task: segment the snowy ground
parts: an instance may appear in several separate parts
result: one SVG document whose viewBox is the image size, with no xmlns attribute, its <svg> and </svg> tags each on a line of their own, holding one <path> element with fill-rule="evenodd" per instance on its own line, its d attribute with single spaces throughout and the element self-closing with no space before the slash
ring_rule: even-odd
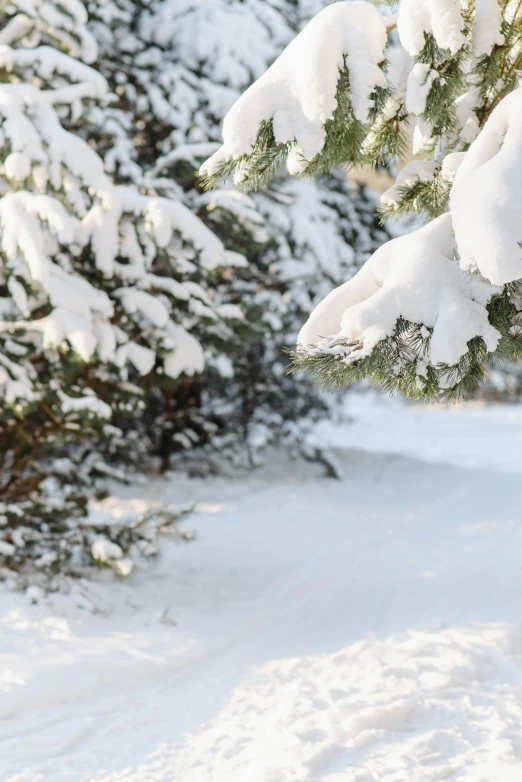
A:
<svg viewBox="0 0 522 782">
<path fill-rule="evenodd" d="M 92 587 L 99 614 L 82 611 L 64 598 L 33 607 L 24 596 L 0 592 L 0 781 L 5 782 L 279 782 L 521 782 L 522 769 L 522 411 L 516 408 L 467 408 L 453 411 L 404 407 L 351 396 L 352 427 L 322 426 L 314 437 L 322 442 L 335 442 L 345 478 L 341 483 L 322 478 L 319 466 L 286 463 L 280 454 L 272 454 L 267 467 L 249 479 L 192 481 L 178 477 L 140 489 L 142 502 L 149 497 L 199 501 L 199 514 L 190 522 L 199 535 L 193 544 L 168 546 L 159 565 L 129 582 Z M 126 503 L 141 501 L 129 489 Z"/>
</svg>

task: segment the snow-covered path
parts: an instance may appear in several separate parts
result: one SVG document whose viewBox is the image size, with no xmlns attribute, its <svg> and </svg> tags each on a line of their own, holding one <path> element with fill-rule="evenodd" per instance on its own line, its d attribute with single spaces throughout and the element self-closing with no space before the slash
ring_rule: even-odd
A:
<svg viewBox="0 0 522 782">
<path fill-rule="evenodd" d="M 401 456 L 397 441 L 411 424 L 412 411 L 396 412 L 398 423 L 391 454 L 349 450 L 338 454 L 346 478 L 342 483 L 324 479 L 315 465 L 288 465 L 275 453 L 263 471 L 247 480 L 174 481 L 142 489 L 143 497 L 162 491 L 172 499 L 198 499 L 197 542 L 169 548 L 157 567 L 128 583 L 96 586 L 95 595 L 106 614 L 93 615 L 55 597 L 52 605 L 29 606 L 25 597 L 0 592 L 0 781 L 5 782 L 330 782 L 434 782 L 441 779 L 480 782 L 520 782 L 522 776 L 522 482 L 516 464 L 522 433 L 522 423 L 506 409 L 505 443 L 514 455 L 507 470 L 492 469 L 477 433 L 488 425 L 489 410 L 460 420 L 460 448 L 467 436 L 473 467 L 461 468 L 462 456 L 449 451 L 444 465 Z M 427 426 L 440 456 L 448 433 L 432 411 L 416 427 Z"/>
</svg>

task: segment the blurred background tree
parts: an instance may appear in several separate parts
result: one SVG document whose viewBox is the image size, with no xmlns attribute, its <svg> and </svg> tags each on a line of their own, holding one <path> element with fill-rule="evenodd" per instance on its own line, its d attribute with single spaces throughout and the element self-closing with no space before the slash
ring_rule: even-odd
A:
<svg viewBox="0 0 522 782">
<path fill-rule="evenodd" d="M 255 460 L 258 447 L 271 441 L 299 437 L 305 425 L 334 406 L 311 382 L 297 382 L 286 375 L 287 359 L 283 349 L 294 342 L 302 322 L 328 289 L 354 274 L 369 253 L 388 237 L 375 216 L 376 198 L 361 187 L 348 184 L 344 173 L 318 183 L 276 181 L 268 190 L 250 197 L 228 188 L 204 194 L 194 173 L 205 157 L 219 146 L 221 119 L 244 89 L 262 74 L 301 27 L 326 3 L 284 0 L 233 2 L 228 0 L 192 1 L 155 0 L 148 2 L 90 0 L 88 4 L 89 28 L 99 45 L 98 67 L 118 99 L 92 112 L 92 124 L 83 130 L 104 158 L 107 170 L 119 181 L 127 181 L 184 203 L 230 248 L 248 260 L 214 275 L 209 284 L 221 303 L 240 307 L 245 317 L 236 323 L 233 336 L 212 348 L 213 329 L 204 323 L 198 333 L 206 349 L 205 371 L 198 378 L 176 383 L 152 381 L 147 392 L 146 426 L 152 452 L 159 453 L 165 467 L 172 453 L 205 444 L 209 453 L 222 457 L 224 448 L 237 464 Z"/>
</svg>

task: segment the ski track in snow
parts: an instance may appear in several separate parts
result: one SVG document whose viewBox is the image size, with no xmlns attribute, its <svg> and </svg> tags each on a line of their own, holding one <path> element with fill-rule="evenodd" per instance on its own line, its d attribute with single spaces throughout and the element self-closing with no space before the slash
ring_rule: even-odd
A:
<svg viewBox="0 0 522 782">
<path fill-rule="evenodd" d="M 55 597 L 35 607 L 23 596 L 0 591 L 0 782 L 438 782 L 519 782 L 522 778 L 522 487 L 517 460 L 521 435 L 516 408 L 471 408 L 448 413 L 391 405 L 385 417 L 380 403 L 352 397 L 353 428 L 322 429 L 317 437 L 341 444 L 343 431 L 348 450 L 335 452 L 345 477 L 342 482 L 324 479 L 318 466 L 291 463 L 272 453 L 266 467 L 247 479 L 193 481 L 177 476 L 141 489 L 126 489 L 128 502 L 162 493 L 171 500 L 197 499 L 201 510 L 188 524 L 198 531 L 196 543 L 168 546 L 157 567 L 133 576 L 133 582 L 101 582 L 88 587 L 104 612 L 94 615 L 75 608 L 70 599 Z M 494 415 L 511 423 L 499 432 L 505 447 L 504 462 L 495 456 L 487 435 Z M 451 448 L 452 430 L 444 415 L 453 415 L 460 449 Z M 376 453 L 357 451 L 354 432 L 365 433 L 364 445 Z"/>
</svg>

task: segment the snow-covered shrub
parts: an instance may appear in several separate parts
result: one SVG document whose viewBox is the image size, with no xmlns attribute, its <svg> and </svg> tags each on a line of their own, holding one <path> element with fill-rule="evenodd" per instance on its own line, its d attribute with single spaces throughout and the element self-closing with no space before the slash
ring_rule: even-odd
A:
<svg viewBox="0 0 522 782">
<path fill-rule="evenodd" d="M 88 574 L 93 565 L 110 568 L 119 576 L 126 577 L 139 565 L 158 555 L 160 537 L 168 536 L 188 541 L 193 538 L 192 532 L 178 528 L 178 522 L 192 512 L 193 507 L 160 506 L 145 512 L 128 513 L 118 519 L 74 514 L 74 504 L 69 507 L 67 516 L 62 512 L 68 509 L 59 501 L 60 489 L 56 475 L 45 480 L 40 486 L 39 500 L 35 502 L 27 501 L 13 504 L 6 502 L 0 502 L 0 578 L 5 578 L 18 587 L 24 587 L 28 584 L 39 584 L 51 590 L 62 583 L 62 577 L 79 577 Z M 57 516 L 53 513 L 53 504 L 62 514 Z M 58 474 L 59 468 L 55 461 L 54 472 Z"/>
</svg>

